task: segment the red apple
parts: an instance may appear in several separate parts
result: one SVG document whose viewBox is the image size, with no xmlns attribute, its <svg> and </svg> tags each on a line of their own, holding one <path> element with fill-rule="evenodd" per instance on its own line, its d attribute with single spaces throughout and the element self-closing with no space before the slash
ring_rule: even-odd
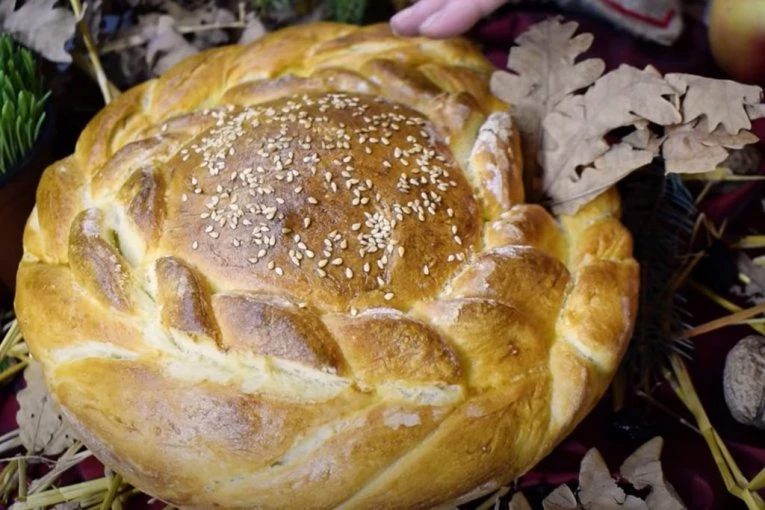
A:
<svg viewBox="0 0 765 510">
<path fill-rule="evenodd" d="M 712 53 L 720 68 L 736 81 L 765 86 L 765 0 L 711 0 L 708 21 L 708 35 Z"/>
</svg>

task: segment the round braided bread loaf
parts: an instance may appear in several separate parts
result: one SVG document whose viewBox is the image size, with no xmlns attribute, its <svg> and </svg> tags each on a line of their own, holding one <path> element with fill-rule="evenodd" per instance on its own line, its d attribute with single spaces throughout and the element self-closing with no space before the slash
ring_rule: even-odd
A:
<svg viewBox="0 0 765 510">
<path fill-rule="evenodd" d="M 133 88 L 101 111 L 81 134 L 74 154 L 46 169 L 25 234 L 25 255 L 18 274 L 17 315 L 33 356 L 43 364 L 49 389 L 78 435 L 97 457 L 135 486 L 163 500 L 191 508 L 392 508 L 428 508 L 485 494 L 530 469 L 581 421 L 605 391 L 626 348 L 635 316 L 638 273 L 629 234 L 619 222 L 619 197 L 610 190 L 572 216 L 554 218 L 538 205 L 525 204 L 518 139 L 508 108 L 488 91 L 492 65 L 468 41 L 396 38 L 385 24 L 362 28 L 335 24 L 314 24 L 280 30 L 249 46 L 217 48 L 185 60 L 162 77 Z"/>
</svg>

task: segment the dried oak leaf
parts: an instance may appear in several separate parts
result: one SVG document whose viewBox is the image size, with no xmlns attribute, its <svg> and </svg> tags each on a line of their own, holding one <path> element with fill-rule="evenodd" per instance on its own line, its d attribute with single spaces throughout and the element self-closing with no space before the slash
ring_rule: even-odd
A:
<svg viewBox="0 0 765 510">
<path fill-rule="evenodd" d="M 640 69 L 623 65 L 598 79 L 583 95 L 568 95 L 545 118 L 542 125 L 543 135 L 542 165 L 545 171 L 543 177 L 543 189 L 551 201 L 554 212 L 567 214 L 572 212 L 620 180 L 629 173 L 649 163 L 655 155 L 651 150 L 638 149 L 624 142 L 611 145 L 605 137 L 615 129 L 646 121 L 661 125 L 677 124 L 681 121 L 680 111 L 675 107 L 677 92 L 652 68 Z"/>
<path fill-rule="evenodd" d="M 634 148 L 651 151 L 653 154 L 658 155 L 661 153 L 661 146 L 665 140 L 665 136 L 660 136 L 650 130 L 646 121 L 638 121 L 634 123 L 635 130 L 624 137 L 621 141 L 629 145 Z"/>
<path fill-rule="evenodd" d="M 650 510 L 685 510 L 685 507 L 675 492 L 665 479 L 661 464 L 660 458 L 663 442 L 662 437 L 655 437 L 636 450 L 633 454 L 624 461 L 620 468 L 620 475 L 639 490 L 650 487 L 651 491 L 646 498 L 645 503 Z"/>
<path fill-rule="evenodd" d="M 551 18 L 533 26 L 515 40 L 516 44 L 509 52 L 507 67 L 509 71 L 496 71 L 491 78 L 491 89 L 496 96 L 511 104 L 513 116 L 521 134 L 525 154 L 537 154 L 540 146 L 541 126 L 544 116 L 571 93 L 589 86 L 603 73 L 606 64 L 600 59 L 589 59 L 577 62 L 580 55 L 589 49 L 593 41 L 592 34 L 585 33 L 574 36 L 579 24 L 575 22 L 561 23 L 560 18 Z M 536 158 L 527 158 L 533 168 L 537 164 Z"/>
<path fill-rule="evenodd" d="M 680 95 L 684 95 L 682 106 L 683 123 L 689 123 L 705 116 L 707 121 L 704 125 L 710 133 L 718 129 L 720 125 L 732 136 L 743 130 L 751 129 L 751 120 L 757 118 L 765 116 L 765 105 L 762 104 L 763 92 L 761 88 L 757 86 L 747 85 L 728 80 L 716 79 L 681 73 L 670 73 L 665 76 L 666 81 L 675 88 Z"/>
<path fill-rule="evenodd" d="M 168 15 L 173 19 L 177 27 L 187 27 L 204 28 L 204 30 L 196 30 L 189 34 L 190 44 L 200 51 L 215 46 L 229 42 L 229 35 L 223 30 L 213 27 L 229 24 L 236 21 L 236 16 L 229 10 L 219 6 L 213 1 L 205 1 L 191 7 L 174 0 L 160 0 L 155 2 L 159 13 Z"/>
<path fill-rule="evenodd" d="M 47 390 L 41 365 L 32 360 L 23 373 L 27 386 L 18 392 L 17 397 L 19 408 L 16 418 L 20 431 L 20 437 L 24 446 L 32 453 L 41 453 L 51 456 L 58 455 L 68 448 L 73 442 L 74 438 L 55 405 Z"/>
<path fill-rule="evenodd" d="M 265 26 L 255 13 L 247 13 L 245 19 L 245 28 L 242 32 L 237 43 L 241 45 L 249 44 L 262 38 L 267 32 L 267 30 Z"/>
<path fill-rule="evenodd" d="M 37 52 L 47 60 L 58 63 L 71 63 L 71 56 L 65 49 L 65 45 L 74 37 L 77 20 L 71 11 L 62 7 L 54 7 L 57 0 L 27 0 L 16 10 L 16 0 L 0 0 L 0 32 L 8 33 L 21 44 Z"/>
<path fill-rule="evenodd" d="M 627 496 L 611 475 L 605 462 L 597 449 L 593 448 L 587 452 L 581 463 L 579 477 L 579 499 L 582 506 L 585 510 L 649 510 L 645 502 L 633 496 Z"/>
<path fill-rule="evenodd" d="M 753 297 L 758 295 L 762 296 L 765 291 L 765 268 L 757 263 L 742 251 L 737 253 L 736 258 L 736 265 L 740 274 L 746 275 L 749 280 L 745 287 L 748 295 Z"/>
<path fill-rule="evenodd" d="M 710 132 L 707 119 L 703 117 L 687 124 L 668 127 L 662 149 L 662 155 L 665 161 L 665 168 L 668 173 L 705 173 L 713 170 L 728 158 L 729 154 L 728 149 L 740 149 L 749 144 L 756 143 L 759 139 L 749 131 L 741 131 L 732 135 L 721 126 Z"/>
<path fill-rule="evenodd" d="M 507 510 L 533 510 L 529 503 L 525 496 L 520 492 L 514 494 L 514 495 L 509 503 Z"/>
<path fill-rule="evenodd" d="M 176 29 L 176 21 L 169 15 L 149 15 L 142 17 L 144 29 L 144 35 L 147 39 L 146 53 L 145 58 L 147 64 L 155 76 L 160 75 L 177 63 L 192 55 L 196 54 L 199 50 L 189 43 Z M 152 23 L 148 21 L 150 16 Z"/>
<path fill-rule="evenodd" d="M 544 510 L 578 510 L 580 507 L 574 494 L 568 486 L 564 484 L 558 487 L 545 498 L 542 503 Z"/>
</svg>

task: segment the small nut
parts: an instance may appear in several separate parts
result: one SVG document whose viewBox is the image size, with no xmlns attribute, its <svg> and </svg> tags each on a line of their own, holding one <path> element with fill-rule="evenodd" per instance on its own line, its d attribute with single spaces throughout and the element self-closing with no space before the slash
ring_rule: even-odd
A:
<svg viewBox="0 0 765 510">
<path fill-rule="evenodd" d="M 723 386 L 726 403 L 734 419 L 743 424 L 765 429 L 765 336 L 751 335 L 739 341 L 727 355 L 723 376 Z"/>
</svg>

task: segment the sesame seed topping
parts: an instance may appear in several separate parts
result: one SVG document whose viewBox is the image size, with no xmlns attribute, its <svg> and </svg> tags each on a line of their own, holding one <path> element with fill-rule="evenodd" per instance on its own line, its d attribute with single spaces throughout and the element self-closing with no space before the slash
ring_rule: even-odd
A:
<svg viewBox="0 0 765 510">
<path fill-rule="evenodd" d="M 394 296 L 388 280 L 392 262 L 406 264 L 401 225 L 409 229 L 418 222 L 438 222 L 443 211 L 452 219 L 455 212 L 448 206 L 459 202 L 447 196 L 456 185 L 453 166 L 437 152 L 432 140 L 438 136 L 425 119 L 399 105 L 378 106 L 386 101 L 370 101 L 348 93 L 331 93 L 320 96 L 299 94 L 279 102 L 278 106 L 258 105 L 243 107 L 230 105 L 211 108 L 205 113 L 215 121 L 215 126 L 179 152 L 184 159 L 193 156 L 192 163 L 183 167 L 185 188 L 179 200 L 187 202 L 192 193 L 200 196 L 199 229 L 229 250 L 235 249 L 256 269 L 266 267 L 281 277 L 286 272 L 274 262 L 287 259 L 286 266 L 315 271 L 319 278 L 328 278 L 329 267 L 338 267 L 347 280 L 352 280 L 356 272 L 364 275 L 363 286 L 375 281 L 389 302 Z M 338 206 L 341 218 L 316 221 L 315 212 L 308 214 L 301 202 L 316 206 L 323 198 L 326 210 Z M 371 163 L 363 154 L 375 154 L 384 167 L 362 172 Z M 463 245 L 457 225 L 447 224 L 455 244 Z M 327 224 L 335 221 L 345 229 L 326 233 Z M 330 112 L 344 110 L 349 114 L 340 123 Z M 455 250 L 449 260 L 465 260 L 465 254 Z M 431 274 L 431 264 L 425 264 L 421 271 L 427 276 Z M 200 241 L 192 239 L 192 249 L 198 250 Z M 214 242 L 208 241 L 214 254 Z"/>
</svg>

